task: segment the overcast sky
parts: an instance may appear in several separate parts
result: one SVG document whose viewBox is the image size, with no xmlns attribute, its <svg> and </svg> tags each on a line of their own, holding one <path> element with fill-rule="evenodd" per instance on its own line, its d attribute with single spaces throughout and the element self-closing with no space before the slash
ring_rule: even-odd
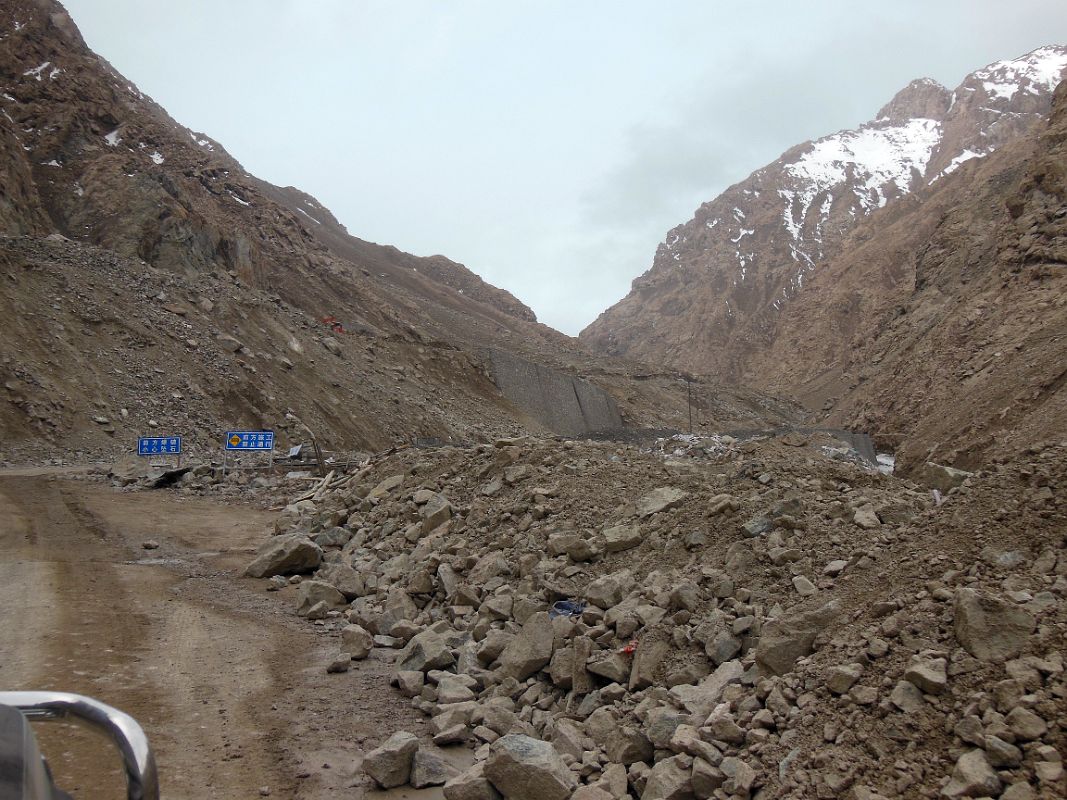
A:
<svg viewBox="0 0 1067 800">
<path fill-rule="evenodd" d="M 877 2 L 548 0 L 63 0 L 89 44 L 183 124 L 218 139 L 253 175 L 308 191 L 333 211 L 353 235 L 423 255 L 444 254 L 519 297 L 546 323 L 573 335 L 627 293 L 631 280 L 644 272 L 668 229 L 689 219 L 696 207 L 797 143 L 864 122 L 910 80 L 928 75 L 953 88 L 969 72 L 992 61 L 1013 57 L 1045 44 L 1067 43 L 1067 3 L 1062 0 L 884 0 Z"/>
</svg>

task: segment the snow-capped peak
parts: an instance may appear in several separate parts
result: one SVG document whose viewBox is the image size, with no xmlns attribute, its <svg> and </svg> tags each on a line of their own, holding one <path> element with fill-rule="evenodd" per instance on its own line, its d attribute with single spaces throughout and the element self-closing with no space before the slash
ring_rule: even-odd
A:
<svg viewBox="0 0 1067 800">
<path fill-rule="evenodd" d="M 996 62 L 973 73 L 990 95 L 1008 100 L 1012 99 L 1019 90 L 1033 95 L 1052 91 L 1060 81 L 1067 66 L 1067 48 L 1059 46 L 1046 46 L 1015 59 Z"/>
</svg>

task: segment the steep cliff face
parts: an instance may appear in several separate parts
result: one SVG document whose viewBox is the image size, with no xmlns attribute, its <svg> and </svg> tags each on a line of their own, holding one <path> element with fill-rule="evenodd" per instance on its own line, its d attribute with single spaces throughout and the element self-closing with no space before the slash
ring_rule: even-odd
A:
<svg viewBox="0 0 1067 800">
<path fill-rule="evenodd" d="M 932 80 L 914 81 L 887 104 L 871 123 L 797 146 L 697 210 L 693 219 L 671 231 L 658 249 L 651 269 L 633 282 L 631 293 L 582 332 L 580 339 L 601 352 L 654 360 L 732 380 L 752 375 L 748 362 L 771 349 L 791 308 L 823 266 L 840 252 L 846 237 L 869 215 L 938 182 L 970 160 L 980 159 L 1028 132 L 1048 114 L 1052 90 L 1067 70 L 1067 48 L 1046 47 L 1015 60 L 995 63 L 970 75 L 952 93 Z M 788 390 L 769 379 L 757 382 Z M 899 269 L 887 278 L 901 280 Z"/>
</svg>

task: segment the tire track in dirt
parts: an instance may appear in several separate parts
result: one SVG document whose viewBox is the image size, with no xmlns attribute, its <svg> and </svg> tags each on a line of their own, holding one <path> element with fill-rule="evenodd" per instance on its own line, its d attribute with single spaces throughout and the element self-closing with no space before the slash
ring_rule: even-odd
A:
<svg viewBox="0 0 1067 800">
<path fill-rule="evenodd" d="M 0 474 L 0 603 L 8 612 L 0 630 L 0 687 L 14 689 L 52 689 L 89 694 L 132 714 L 146 729 L 157 755 L 164 798 L 257 798 L 260 787 L 270 786 L 271 796 L 309 800 L 344 795 L 361 797 L 357 767 L 363 746 L 400 727 L 417 730 L 423 725 L 408 704 L 383 689 L 391 664 L 373 659 L 345 675 L 326 675 L 323 666 L 337 646 L 334 636 L 292 616 L 288 591 L 267 596 L 258 582 L 237 580 L 237 571 L 261 541 L 271 516 L 261 511 L 202 501 L 185 501 L 168 492 L 117 493 L 101 486 L 44 476 Z M 70 725 L 36 725 L 43 748 L 62 786 L 80 800 L 111 800 L 123 782 L 116 755 L 98 737 Z M 160 549 L 146 553 L 139 545 L 147 537 L 160 541 Z"/>
</svg>

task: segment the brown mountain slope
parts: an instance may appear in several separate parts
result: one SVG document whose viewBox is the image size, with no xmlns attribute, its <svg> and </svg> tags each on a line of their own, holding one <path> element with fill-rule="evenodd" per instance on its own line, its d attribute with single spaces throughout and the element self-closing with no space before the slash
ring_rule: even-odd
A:
<svg viewBox="0 0 1067 800">
<path fill-rule="evenodd" d="M 1062 434 L 1067 428 L 1067 125 L 1067 85 L 1056 91 L 1051 117 L 1044 129 L 962 169 L 917 195 L 880 211 L 845 240 L 840 255 L 824 264 L 781 322 L 775 342 L 746 365 L 745 379 L 756 385 L 786 389 L 829 411 L 833 420 L 872 430 L 888 444 L 900 444 L 904 467 L 931 458 L 973 468 L 988 456 Z"/>
<path fill-rule="evenodd" d="M 411 294 L 435 294 L 440 285 L 471 291 L 471 302 L 462 303 L 464 312 L 473 315 L 493 310 L 531 322 L 534 314 L 505 291 L 490 287 L 460 265 L 442 258 L 419 259 L 350 238 L 329 212 L 298 190 L 276 188 L 249 175 L 217 142 L 182 127 L 85 46 L 72 22 L 57 3 L 7 3 L 18 27 L 0 42 L 0 64 L 5 90 L 2 98 L 7 150 L 23 156 L 6 161 L 1 224 L 7 234 L 59 232 L 76 241 L 87 241 L 166 269 L 193 274 L 215 269 L 234 270 L 245 283 L 278 292 L 287 302 L 328 308 L 337 299 L 326 276 L 338 254 L 358 263 L 361 257 L 397 271 L 412 271 L 425 261 L 422 277 L 404 282 Z M 352 274 L 356 290 L 374 294 L 380 276 Z M 380 303 L 368 302 L 366 310 L 372 314 Z"/>
<path fill-rule="evenodd" d="M 793 303 L 807 293 L 814 276 L 841 250 L 847 233 L 870 214 L 928 185 L 936 184 L 966 161 L 984 157 L 1006 143 L 1016 140 L 1044 120 L 1057 79 L 1067 71 L 1067 47 L 1045 47 L 1019 58 L 994 64 L 970 74 L 953 92 L 925 78 L 907 86 L 867 124 L 799 145 L 698 209 L 692 220 L 671 230 L 658 249 L 651 270 L 635 280 L 630 295 L 605 312 L 581 334 L 582 341 L 607 354 L 631 356 L 736 380 L 751 372 L 748 362 L 772 347 Z"/>
<path fill-rule="evenodd" d="M 97 449 L 128 441 L 153 423 L 206 445 L 231 426 L 296 429 L 300 419 L 337 447 L 380 447 L 415 436 L 477 438 L 526 430 L 576 433 L 619 421 L 600 390 L 570 377 L 584 373 L 619 399 L 624 420 L 646 425 L 681 424 L 685 410 L 684 387 L 671 380 L 636 380 L 632 365 L 600 362 L 571 339 L 535 321 L 533 313 L 516 299 L 444 257 L 421 258 L 351 237 L 327 209 L 299 189 L 275 187 L 249 174 L 213 139 L 182 127 L 86 46 L 68 14 L 52 0 L 6 0 L 0 33 L 0 235 L 14 238 L 1 240 L 0 331 L 0 428 L 6 453 L 23 446 Z M 714 408 L 723 420 L 788 419 L 795 412 L 752 393 L 730 392 Z M 502 384 L 495 370 L 505 363 L 521 378 Z M 345 326 L 340 334 L 322 323 L 332 316 Z"/>
</svg>

